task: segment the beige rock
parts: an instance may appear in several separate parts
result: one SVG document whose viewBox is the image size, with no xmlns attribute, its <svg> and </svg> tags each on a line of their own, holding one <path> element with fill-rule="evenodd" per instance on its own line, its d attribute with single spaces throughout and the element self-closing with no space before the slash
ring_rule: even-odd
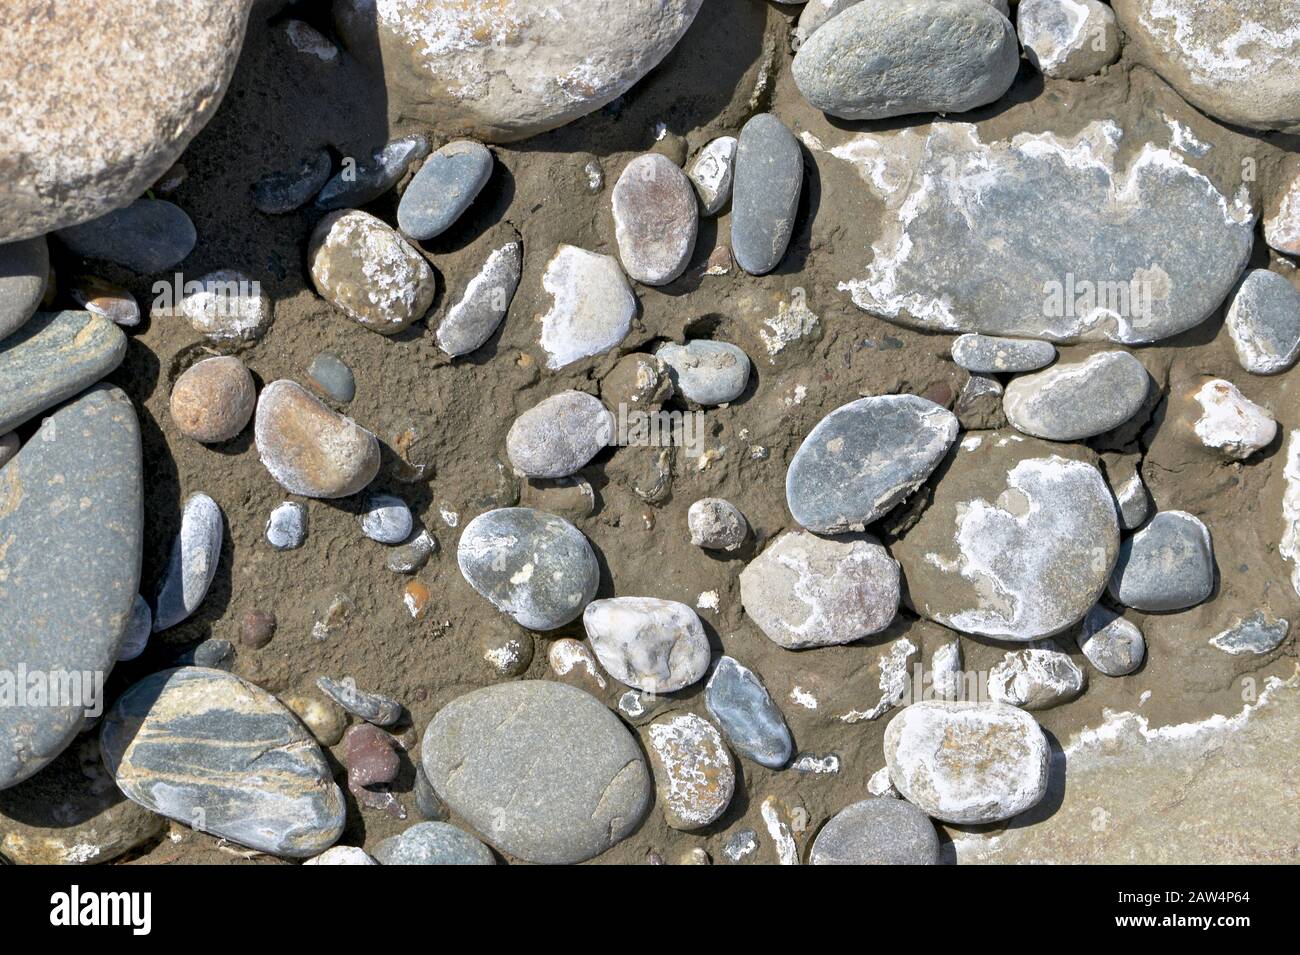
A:
<svg viewBox="0 0 1300 955">
<path fill-rule="evenodd" d="M 729 805 L 735 789 L 735 772 L 733 762 L 718 730 L 708 721 L 692 713 L 679 713 L 659 717 L 646 728 L 647 752 L 650 758 L 660 803 L 666 820 L 673 828 L 683 830 L 699 829 L 717 820 Z"/>
<path fill-rule="evenodd" d="M 169 406 L 171 417 L 181 432 L 196 441 L 207 444 L 230 440 L 241 432 L 252 416 L 256 400 L 255 386 L 250 372 L 241 360 L 232 356 L 221 356 L 203 360 L 186 370 L 177 380 L 171 393 Z"/>
<path fill-rule="evenodd" d="M 378 472 L 380 461 L 379 443 L 375 435 L 358 425 L 350 418 L 337 414 L 295 382 L 279 379 L 264 387 L 257 404 L 255 423 L 255 440 L 260 459 L 277 482 L 292 493 L 314 498 L 340 498 L 358 492 L 371 482 Z"/>
</svg>

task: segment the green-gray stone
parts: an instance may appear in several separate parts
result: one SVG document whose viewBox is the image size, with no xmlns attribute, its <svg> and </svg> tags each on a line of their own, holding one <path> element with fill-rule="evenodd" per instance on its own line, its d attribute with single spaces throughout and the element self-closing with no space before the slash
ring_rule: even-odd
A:
<svg viewBox="0 0 1300 955">
<path fill-rule="evenodd" d="M 381 841 L 374 849 L 374 856 L 382 865 L 494 865 L 496 861 L 490 850 L 480 841 L 462 830 L 444 822 L 433 821 L 415 824 L 399 835 Z"/>
</svg>

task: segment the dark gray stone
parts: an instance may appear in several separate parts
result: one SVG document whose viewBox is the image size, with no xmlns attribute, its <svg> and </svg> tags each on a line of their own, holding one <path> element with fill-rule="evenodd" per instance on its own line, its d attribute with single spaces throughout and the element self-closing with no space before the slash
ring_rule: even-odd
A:
<svg viewBox="0 0 1300 955">
<path fill-rule="evenodd" d="M 1180 511 L 1161 511 L 1146 526 L 1123 542 L 1108 587 L 1110 595 L 1123 605 L 1147 612 L 1176 611 L 1194 606 L 1209 598 L 1213 590 L 1215 574 L 1212 544 L 1208 528 L 1193 515 Z"/>
<path fill-rule="evenodd" d="M 1016 378 L 1005 387 L 1003 406 L 1008 422 L 1018 430 L 1037 437 L 1059 441 L 1076 441 L 1110 431 L 1131 419 L 1143 407 L 1150 385 L 1150 377 L 1141 363 L 1127 352 L 1111 351 L 1096 354 L 1079 363 L 1061 364 L 1041 372 Z"/>
<path fill-rule="evenodd" d="M 469 282 L 461 298 L 449 308 L 436 330 L 436 339 L 440 350 L 452 357 L 467 354 L 479 348 L 489 339 L 506 316 L 520 279 L 522 267 L 522 244 L 516 240 L 493 251 L 478 274 Z"/>
<path fill-rule="evenodd" d="M 33 238 L 0 245 L 0 339 L 6 338 L 20 327 L 36 312 L 44 295 L 49 274 L 48 246 L 44 235 Z"/>
<path fill-rule="evenodd" d="M 175 667 L 191 666 L 229 671 L 233 668 L 235 653 L 234 645 L 228 640 L 217 638 L 210 638 L 199 643 L 178 655 L 172 661 L 170 666 Z"/>
<path fill-rule="evenodd" d="M 215 501 L 206 494 L 196 493 L 187 498 L 183 510 L 180 530 L 174 541 L 167 566 L 159 584 L 154 609 L 153 631 L 157 633 L 172 627 L 188 618 L 202 602 L 215 575 L 219 562 L 223 537 L 222 513 Z"/>
<path fill-rule="evenodd" d="M 349 403 L 355 397 L 356 387 L 355 377 L 351 369 L 343 360 L 333 353 L 325 352 L 316 356 L 308 366 L 307 374 L 317 389 L 333 400 L 343 403 Z"/>
<path fill-rule="evenodd" d="M 381 694 L 359 690 L 350 678 L 336 681 L 328 677 L 323 676 L 318 678 L 316 684 L 319 690 L 345 710 L 377 726 L 391 726 L 400 720 L 404 708 L 398 701 Z"/>
<path fill-rule="evenodd" d="M 463 531 L 457 550 L 457 562 L 463 576 L 475 590 L 524 627 L 535 630 L 553 630 L 575 620 L 595 595 L 599 580 L 599 568 L 588 540 L 566 520 L 531 508 L 513 507 L 489 511 L 472 520 Z"/>
<path fill-rule="evenodd" d="M 141 454 L 138 423 L 129 398 L 117 388 L 99 385 L 52 414 L 0 473 L 0 542 L 5 542 L 0 593 L 0 668 L 10 671 L 24 670 L 83 689 L 68 705 L 51 705 L 27 691 L 20 705 L 0 705 L 0 790 L 40 770 L 64 749 L 81 728 L 88 711 L 97 714 L 102 702 L 102 683 L 117 659 L 138 591 L 143 529 Z M 11 682 L 8 694 L 21 689 Z"/>
<path fill-rule="evenodd" d="M 426 531 L 422 531 L 408 543 L 392 548 L 388 553 L 386 560 L 386 567 L 394 573 L 411 574 L 418 572 L 428 561 L 430 557 L 437 549 L 437 541 Z"/>
<path fill-rule="evenodd" d="M 141 274 L 158 273 L 177 265 L 189 255 L 196 245 L 197 236 L 193 222 L 181 208 L 165 200 L 139 199 L 129 205 L 83 224 L 58 230 L 55 235 L 74 253 L 84 258 L 111 262 Z"/>
<path fill-rule="evenodd" d="M 739 139 L 735 162 L 731 224 L 731 249 L 736 262 L 747 272 L 757 275 L 770 273 L 783 258 L 791 237 L 803 182 L 803 160 L 799 145 L 791 131 L 772 114 L 764 113 L 753 117 L 744 125 Z"/>
<path fill-rule="evenodd" d="M 598 398 L 582 392 L 567 390 L 543 400 L 519 416 L 511 426 L 506 439 L 507 456 L 516 471 L 531 478 L 553 479 L 573 475 L 613 441 L 615 422 L 613 416 Z"/>
<path fill-rule="evenodd" d="M 417 134 L 392 141 L 380 149 L 374 150 L 369 159 L 351 165 L 345 162 L 343 168 L 325 183 L 316 197 L 315 206 L 322 210 L 334 210 L 360 207 L 376 199 L 394 187 L 414 162 L 428 155 L 430 148 L 427 138 Z"/>
<path fill-rule="evenodd" d="M 119 662 L 129 661 L 140 656 L 147 647 L 152 631 L 152 611 L 147 601 L 138 594 L 134 601 L 130 619 L 126 628 L 118 658 Z"/>
<path fill-rule="evenodd" d="M 493 865 L 497 863 L 491 851 L 480 841 L 462 830 L 444 822 L 430 821 L 415 824 L 399 835 L 383 840 L 375 846 L 373 856 L 383 865 Z"/>
<path fill-rule="evenodd" d="M 795 520 L 811 531 L 831 534 L 864 529 L 900 503 L 929 477 L 956 439 L 959 427 L 956 417 L 936 403 L 914 395 L 887 395 L 858 399 L 831 412 L 816 425 L 798 449 L 788 469 L 785 484 L 788 507 Z"/>
<path fill-rule="evenodd" d="M 652 781 L 640 747 L 618 718 L 595 698 L 571 686 L 543 681 L 523 681 L 486 687 L 457 698 L 437 713 L 424 734 L 421 753 L 424 770 L 436 791 L 456 814 L 502 851 L 526 861 L 547 864 L 578 863 L 600 854 L 636 830 L 650 805 Z"/>
<path fill-rule="evenodd" d="M 1013 25 L 984 0 L 913 0 L 903 5 L 892 0 L 864 0 L 832 18 L 803 43 L 791 66 L 796 85 L 811 105 L 831 115 L 850 120 L 880 119 L 922 112 L 959 113 L 996 101 L 1012 85 L 1019 67 L 1019 46 Z"/>
<path fill-rule="evenodd" d="M 1300 293 L 1284 275 L 1264 269 L 1255 269 L 1248 272 L 1235 292 L 1227 313 L 1226 324 L 1239 362 L 1245 370 L 1258 375 L 1276 374 L 1293 366 L 1300 352 Z"/>
<path fill-rule="evenodd" d="M 458 139 L 435 151 L 416 173 L 402 195 L 397 211 L 398 226 L 405 234 L 418 241 L 432 239 L 450 228 L 472 203 L 489 179 L 493 168 L 493 155 L 481 143 Z"/>
<path fill-rule="evenodd" d="M 1049 365 L 1056 358 L 1056 349 L 1050 342 L 1022 339 L 1012 339 L 972 334 L 963 334 L 952 343 L 951 355 L 956 364 L 974 373 L 996 373 L 1033 371 Z"/>
<path fill-rule="evenodd" d="M 51 407 L 81 392 L 117 367 L 125 357 L 127 340 L 120 328 L 113 323 L 83 311 L 36 313 L 15 333 L 0 342 L 0 434 L 6 433 Z"/>
<path fill-rule="evenodd" d="M 850 805 L 831 818 L 815 837 L 808 862 L 813 865 L 933 865 L 939 862 L 940 843 L 934 825 L 923 811 L 903 800 L 885 797 L 867 799 Z"/>
<path fill-rule="evenodd" d="M 1289 630 L 1289 622 L 1285 619 L 1272 619 L 1262 611 L 1257 611 L 1249 617 L 1237 620 L 1233 625 L 1210 640 L 1211 645 L 1232 655 L 1249 654 L 1261 655 L 1273 651 L 1285 640 Z"/>
<path fill-rule="evenodd" d="M 743 393 L 748 383 L 751 367 L 750 359 L 740 347 L 726 342 L 697 339 L 682 345 L 666 343 L 656 350 L 655 355 L 666 365 L 676 394 L 697 406 L 715 406 L 734 401 Z"/>
<path fill-rule="evenodd" d="M 433 788 L 426 775 L 422 766 L 417 765 L 415 782 L 413 788 L 413 794 L 416 810 L 420 817 L 426 821 L 446 821 L 449 817 L 449 810 Z"/>
<path fill-rule="evenodd" d="M 269 214 L 284 214 L 300 208 L 312 199 L 322 188 L 330 177 L 332 166 L 332 159 L 328 149 L 321 148 L 302 160 L 295 169 L 271 173 L 258 180 L 251 188 L 253 204 L 259 211 Z"/>
<path fill-rule="evenodd" d="M 706 686 L 705 705 L 732 747 L 742 756 L 769 768 L 778 769 L 784 767 L 793 754 L 793 740 L 784 718 L 759 677 L 732 657 L 721 656 Z"/>
<path fill-rule="evenodd" d="M 146 808 L 196 829 L 274 855 L 303 859 L 321 853 L 339 839 L 345 820 L 345 802 L 319 747 L 296 717 L 269 693 L 235 676 L 218 670 L 189 667 L 156 672 L 133 685 L 117 701 L 104 720 L 100 740 L 105 764 L 124 794 Z"/>
</svg>

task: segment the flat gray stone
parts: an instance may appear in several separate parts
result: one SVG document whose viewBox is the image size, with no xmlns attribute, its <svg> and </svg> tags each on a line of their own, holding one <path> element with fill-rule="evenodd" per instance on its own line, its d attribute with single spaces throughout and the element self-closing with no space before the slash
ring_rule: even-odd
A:
<svg viewBox="0 0 1300 955">
<path fill-rule="evenodd" d="M 863 0 L 832 18 L 802 44 L 790 67 L 797 87 L 810 104 L 833 116 L 854 120 L 878 119 L 924 112 L 957 113 L 985 105 L 999 99 L 1013 83 L 1019 66 L 1019 45 L 1013 25 L 984 0 L 913 0 L 905 5 L 886 0 Z"/>
<path fill-rule="evenodd" d="M 1143 407 L 1152 381 L 1141 362 L 1125 351 L 1099 352 L 1080 363 L 1060 364 L 1044 371 L 1015 378 L 1005 388 L 1003 408 L 1009 423 L 1019 431 L 1038 437 L 1058 441 L 1076 441 L 1110 431 L 1132 418 Z"/>
<path fill-rule="evenodd" d="M 732 657 L 721 656 L 705 688 L 705 705 L 732 747 L 742 756 L 769 768 L 780 769 L 788 763 L 793 753 L 793 741 L 784 717 L 759 677 Z"/>
<path fill-rule="evenodd" d="M 0 706 L 0 789 L 13 785 L 41 769 L 63 750 L 83 726 L 85 715 L 103 706 L 102 687 L 95 679 L 106 677 L 117 659 L 139 587 L 143 524 L 141 451 L 137 419 L 129 398 L 117 388 L 99 385 L 53 413 L 0 473 L 0 541 L 6 542 L 0 577 L 0 667 L 11 672 L 23 666 L 29 674 L 82 688 L 70 705 L 52 706 L 28 689 L 23 706 Z"/>
<path fill-rule="evenodd" d="M 955 363 L 971 372 L 984 374 L 1035 371 L 1052 363 L 1056 357 L 1056 348 L 1049 342 L 1024 339 L 1009 339 L 969 333 L 957 337 L 952 344 L 951 354 Z"/>
<path fill-rule="evenodd" d="M 327 181 L 316 196 L 315 205 L 320 210 L 339 210 L 363 206 L 385 194 L 397 184 L 413 163 L 429 155 L 430 145 L 425 136 L 417 134 L 399 138 L 372 152 L 369 158 L 350 167 L 346 166 Z"/>
<path fill-rule="evenodd" d="M 223 540 L 222 512 L 214 500 L 206 494 L 196 492 L 186 499 L 183 509 L 180 529 L 173 543 L 168 563 L 160 582 L 154 607 L 153 631 L 158 634 L 190 617 L 202 602 L 218 568 Z"/>
<path fill-rule="evenodd" d="M 1289 631 L 1289 622 L 1285 619 L 1273 619 L 1262 611 L 1257 611 L 1248 617 L 1238 619 L 1234 624 L 1211 639 L 1210 643 L 1217 648 L 1232 655 L 1251 654 L 1260 655 L 1268 653 L 1279 647 L 1286 638 Z"/>
<path fill-rule="evenodd" d="M 940 844 L 935 827 L 926 814 L 912 804 L 897 798 L 884 797 L 868 799 L 852 804 L 834 815 L 818 833 L 812 845 L 809 861 L 811 865 L 934 865 L 939 863 Z"/>
<path fill-rule="evenodd" d="M 1100 672 L 1108 676 L 1118 677 L 1127 675 L 1137 670 L 1145 658 L 1146 646 L 1142 631 L 1134 624 L 1108 608 L 1099 604 L 1085 616 L 1077 641 L 1080 649 L 1091 664 Z"/>
<path fill-rule="evenodd" d="M 531 478 L 554 479 L 573 475 L 614 440 L 615 419 L 598 398 L 579 391 L 567 390 L 543 400 L 517 418 L 507 434 L 506 447 L 509 460 L 516 471 Z"/>
<path fill-rule="evenodd" d="M 566 520 L 531 508 L 513 507 L 493 510 L 476 517 L 465 528 L 457 548 L 457 562 L 463 576 L 477 592 L 524 627 L 535 630 L 553 630 L 575 620 L 595 595 L 599 582 L 599 568 L 588 540 Z"/>
<path fill-rule="evenodd" d="M 1111 597 L 1123 605 L 1146 612 L 1177 611 L 1194 606 L 1209 598 L 1214 589 L 1215 569 L 1212 544 L 1208 528 L 1197 518 L 1185 512 L 1172 510 L 1157 513 L 1146 526 L 1123 542 L 1108 587 Z"/>
<path fill-rule="evenodd" d="M 403 707 L 398 701 L 381 694 L 359 690 L 351 679 L 336 680 L 323 676 L 317 679 L 317 686 L 319 690 L 345 710 L 377 726 L 391 726 L 402 717 Z"/>
<path fill-rule="evenodd" d="M 196 245 L 197 235 L 192 221 L 181 208 L 166 200 L 139 199 L 127 206 L 85 223 L 58 230 L 56 235 L 73 253 L 87 259 L 108 261 L 141 274 L 162 272 L 178 264 L 187 257 Z"/>
<path fill-rule="evenodd" d="M 471 204 L 490 178 L 494 161 L 492 155 L 481 143 L 465 140 L 458 140 L 446 144 L 431 155 L 412 178 L 402 195 L 397 211 L 398 225 L 402 232 L 418 241 L 425 241 L 436 237 L 450 228 Z"/>
<path fill-rule="evenodd" d="M 1234 294 L 1228 310 L 1225 323 L 1230 334 L 1238 361 L 1245 370 L 1258 375 L 1276 374 L 1291 368 L 1300 354 L 1300 292 L 1283 275 L 1264 269 L 1249 270 Z"/>
<path fill-rule="evenodd" d="M 865 181 L 886 203 L 885 220 L 865 276 L 841 284 L 860 308 L 885 319 L 925 330 L 1039 338 L 1057 341 L 1108 340 L 1132 344 L 1158 341 L 1198 325 L 1218 309 L 1246 266 L 1253 243 L 1253 213 L 1244 197 L 1229 199 L 1178 154 L 1148 142 L 1135 151 L 1124 168 L 1114 166 L 1122 130 L 1112 121 L 1093 122 L 1068 140 L 1052 132 L 1019 134 L 1009 141 L 982 142 L 976 126 L 937 122 L 923 135 L 908 128 L 897 133 L 861 134 L 852 142 L 865 171 L 882 162 L 883 175 Z M 991 264 L 989 248 L 1004 250 Z"/>
<path fill-rule="evenodd" d="M 479 273 L 471 279 L 460 299 L 450 306 L 436 330 L 436 338 L 439 348 L 445 353 L 453 357 L 470 353 L 485 344 L 506 316 L 520 279 L 522 267 L 522 244 L 516 240 L 491 252 Z"/>
<path fill-rule="evenodd" d="M 1027 58 L 1044 76 L 1078 80 L 1091 76 L 1119 58 L 1120 44 L 1115 15 L 1109 7 L 1095 0 L 1022 0 L 1017 7 L 1016 28 Z"/>
<path fill-rule="evenodd" d="M 811 531 L 830 534 L 864 530 L 915 491 L 933 472 L 957 437 L 959 424 L 955 416 L 932 401 L 913 395 L 888 395 L 858 399 L 831 412 L 816 425 L 798 449 L 788 468 L 785 485 L 788 506 L 796 521 Z"/>
<path fill-rule="evenodd" d="M 495 865 L 496 861 L 490 850 L 480 841 L 462 830 L 444 822 L 432 821 L 415 824 L 400 834 L 381 841 L 374 847 L 374 857 L 381 865 Z"/>
<path fill-rule="evenodd" d="M 706 674 L 710 660 L 709 643 L 699 618 L 691 608 L 679 602 L 657 598 L 625 596 L 591 601 L 583 611 L 583 624 L 593 652 L 606 672 L 624 684 L 654 694 L 671 693 L 695 683 Z"/>
<path fill-rule="evenodd" d="M 670 342 L 660 346 L 654 353 L 667 367 L 674 391 L 689 403 L 704 407 L 725 404 L 735 400 L 744 392 L 750 376 L 751 364 L 745 352 L 737 346 L 726 342 L 697 339 L 682 345 Z"/>
<path fill-rule="evenodd" d="M 16 332 L 0 342 L 0 434 L 6 433 L 51 407 L 81 392 L 116 368 L 125 357 L 127 340 L 120 328 L 113 323 L 83 311 L 37 313 Z"/>
<path fill-rule="evenodd" d="M 849 643 L 885 629 L 896 617 L 900 589 L 899 566 L 875 539 L 830 540 L 801 530 L 784 533 L 740 572 L 740 597 L 746 613 L 771 641 L 789 650 Z"/>
<path fill-rule="evenodd" d="M 689 262 L 696 243 L 699 217 L 696 198 L 686 174 L 671 160 L 659 153 L 648 153 L 633 158 L 621 174 L 612 192 L 612 208 L 620 259 L 627 274 L 636 281 L 653 286 L 668 284 L 681 276 Z"/>
<path fill-rule="evenodd" d="M 33 238 L 0 245 L 0 339 L 6 338 L 20 327 L 36 312 L 44 295 L 49 274 L 48 244 L 44 236 L 37 236 Z"/>
<path fill-rule="evenodd" d="M 485 839 L 504 852 L 530 862 L 546 864 L 572 864 L 595 857 L 636 830 L 650 805 L 652 781 L 639 745 L 616 716 L 592 696 L 567 685 L 543 681 L 522 681 L 486 687 L 458 697 L 437 712 L 424 734 L 421 752 L 423 769 L 438 795 Z"/>
<path fill-rule="evenodd" d="M 222 670 L 185 667 L 153 673 L 125 691 L 104 719 L 100 737 L 104 761 L 122 792 L 140 805 L 203 832 L 277 856 L 307 858 L 327 850 L 342 834 L 347 807 L 321 750 L 300 721 L 274 697 L 258 687 Z"/>
<path fill-rule="evenodd" d="M 750 274 L 761 275 L 773 271 L 784 256 L 792 234 L 803 182 L 803 160 L 799 145 L 791 131 L 771 113 L 763 113 L 750 118 L 740 133 L 735 161 L 731 223 L 731 251 L 738 265 Z"/>
</svg>

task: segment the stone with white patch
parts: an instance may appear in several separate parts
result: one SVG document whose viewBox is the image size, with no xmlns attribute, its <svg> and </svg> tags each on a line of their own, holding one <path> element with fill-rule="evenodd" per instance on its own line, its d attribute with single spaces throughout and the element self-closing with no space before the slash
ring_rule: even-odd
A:
<svg viewBox="0 0 1300 955">
<path fill-rule="evenodd" d="M 1268 410 L 1246 398 L 1234 384 L 1222 379 L 1211 379 L 1203 384 L 1192 396 L 1201 410 L 1193 425 L 1194 434 L 1204 446 L 1232 460 L 1243 460 L 1269 445 L 1277 435 L 1277 423 Z"/>
<path fill-rule="evenodd" d="M 1035 371 L 1052 363 L 1056 357 L 1056 348 L 1049 342 L 1025 339 L 1012 339 L 968 333 L 957 337 L 952 344 L 951 354 L 955 363 L 973 373 L 985 374 Z"/>
<path fill-rule="evenodd" d="M 571 638 L 563 638 L 552 642 L 548 650 L 548 663 L 552 672 L 562 681 L 589 692 L 605 690 L 608 682 L 597 664 L 593 653 L 585 643 Z"/>
<path fill-rule="evenodd" d="M 1001 661 L 990 670 L 988 680 L 990 698 L 996 702 L 1004 703 L 1028 710 L 1042 710 L 1067 702 L 1082 693 L 1086 683 L 1085 674 L 1069 656 L 1056 650 L 1036 648 L 1007 652 Z"/>
<path fill-rule="evenodd" d="M 1127 352 L 1109 351 L 1096 354 L 1079 363 L 1061 364 L 1041 372 L 1017 377 L 1004 390 L 1003 408 L 1009 423 L 1018 430 L 1037 437 L 1058 441 L 1076 441 L 1112 430 L 1131 419 L 1145 403 L 1152 380 L 1141 363 Z"/>
<path fill-rule="evenodd" d="M 671 342 L 661 345 L 654 354 L 666 366 L 674 391 L 692 407 L 705 407 L 721 405 L 735 400 L 744 392 L 750 378 L 751 366 L 749 358 L 742 349 L 732 343 L 695 338 L 682 346 Z"/>
<path fill-rule="evenodd" d="M 689 262 L 695 246 L 699 218 L 696 198 L 689 179 L 675 163 L 660 153 L 648 153 L 636 157 L 628 163 L 612 190 L 612 210 L 620 259 L 627 274 L 636 281 L 653 286 L 665 285 L 680 277 Z"/>
<path fill-rule="evenodd" d="M 890 778 L 888 766 L 884 766 L 871 775 L 867 782 L 867 792 L 873 796 L 897 799 L 901 797 Z"/>
<path fill-rule="evenodd" d="M 701 214 L 708 216 L 716 215 L 730 199 L 733 181 L 734 163 L 738 142 L 733 136 L 722 136 L 711 141 L 701 150 L 692 163 L 687 173 L 699 200 Z"/>
<path fill-rule="evenodd" d="M 721 498 L 703 498 L 694 502 L 688 510 L 688 524 L 692 545 L 706 549 L 730 552 L 739 549 L 748 537 L 749 525 L 742 512 L 731 503 Z"/>
<path fill-rule="evenodd" d="M 931 683 L 936 699 L 953 700 L 959 699 L 964 690 L 964 665 L 961 644 L 959 638 L 953 638 L 936 648 L 931 658 L 930 668 Z"/>
<path fill-rule="evenodd" d="M 1293 590 L 1300 596 L 1300 428 L 1289 432 L 1286 443 L 1286 455 L 1283 470 L 1284 487 L 1281 504 L 1282 529 L 1278 547 L 1278 554 L 1293 565 L 1290 576 L 1290 582 Z"/>
<path fill-rule="evenodd" d="M 781 534 L 761 555 L 749 563 L 740 575 L 741 600 L 747 615 L 775 644 L 791 650 L 848 643 L 884 630 L 896 616 L 899 598 L 899 566 L 875 539 L 829 540 L 804 531 Z"/>
<path fill-rule="evenodd" d="M 173 543 L 169 560 L 158 587 L 153 618 L 153 632 L 159 633 L 190 617 L 202 602 L 217 571 L 223 540 L 223 522 L 221 509 L 212 498 L 202 493 L 194 493 L 187 498 L 182 511 L 180 530 Z"/>
<path fill-rule="evenodd" d="M 551 298 L 550 308 L 541 318 L 540 346 L 547 355 L 547 368 L 559 369 L 587 357 L 600 354 L 618 346 L 628 334 L 637 309 L 636 299 L 619 263 L 610 256 L 593 253 L 573 246 L 562 244 L 547 264 L 542 280 L 543 289 Z"/>
<path fill-rule="evenodd" d="M 1145 612 L 1161 612 L 1183 610 L 1207 600 L 1214 590 L 1215 566 L 1210 532 L 1202 521 L 1187 512 L 1172 510 L 1158 512 L 1144 529 L 1124 540 L 1108 586 L 1111 597 L 1125 606 Z"/>
<path fill-rule="evenodd" d="M 552 479 L 571 476 L 614 440 L 615 419 L 598 398 L 579 391 L 567 390 L 543 400 L 519 416 L 511 426 L 506 439 L 507 455 L 516 472 L 531 478 Z"/>
<path fill-rule="evenodd" d="M 1085 617 L 1077 639 L 1078 646 L 1088 660 L 1099 672 L 1112 677 L 1121 677 L 1136 671 L 1146 657 L 1145 639 L 1137 625 L 1099 603 Z"/>
<path fill-rule="evenodd" d="M 1122 530 L 1130 531 L 1138 528 L 1146 521 L 1151 511 L 1151 503 L 1149 494 L 1139 472 L 1135 469 L 1125 478 L 1117 482 L 1111 479 L 1112 491 L 1115 497 L 1120 526 Z"/>
<path fill-rule="evenodd" d="M 170 317 L 175 314 L 186 319 L 194 330 L 214 341 L 237 342 L 258 340 L 270 329 L 273 316 L 272 300 L 262 291 L 260 282 L 237 270 L 220 268 L 186 284 L 182 298 L 173 309 L 154 307 L 153 316 Z"/>
<path fill-rule="evenodd" d="M 357 865 L 380 865 L 375 859 L 359 847 L 351 846 L 334 846 L 322 853 L 307 860 L 302 864 L 317 866 Z"/>
<path fill-rule="evenodd" d="M 1225 322 L 1239 363 L 1246 371 L 1260 375 L 1276 374 L 1291 368 L 1300 354 L 1300 292 L 1284 275 L 1264 269 L 1254 269 L 1248 272 L 1235 292 L 1228 309 Z"/>
<path fill-rule="evenodd" d="M 718 662 L 705 688 L 705 705 L 732 747 L 742 756 L 769 768 L 780 769 L 789 761 L 793 752 L 793 741 L 783 715 L 772 699 L 761 679 L 752 671 L 733 658 L 723 655 Z"/>
<path fill-rule="evenodd" d="M 308 528 L 308 517 L 306 508 L 298 502 L 285 501 L 273 509 L 267 521 L 264 532 L 267 541 L 275 550 L 292 550 L 301 547 L 306 540 Z"/>
<path fill-rule="evenodd" d="M 732 759 L 718 730 L 708 721 L 692 713 L 676 713 L 655 719 L 645 730 L 646 747 L 654 774 L 659 801 L 668 825 L 676 829 L 690 831 L 710 825 L 725 812 L 733 796 L 736 779 Z"/>
<path fill-rule="evenodd" d="M 1120 43 L 1115 15 L 1109 7 L 1095 0 L 1022 0 L 1017 8 L 1016 27 L 1027 58 L 1045 76 L 1080 81 L 1119 59 Z"/>
<path fill-rule="evenodd" d="M 1211 645 L 1231 655 L 1251 654 L 1256 655 L 1266 654 L 1279 647 L 1286 638 L 1289 631 L 1289 622 L 1285 619 L 1274 619 L 1263 611 L 1257 610 L 1248 617 L 1239 619 L 1210 640 Z"/>
<path fill-rule="evenodd" d="M 837 812 L 818 833 L 810 852 L 810 865 L 939 865 L 940 843 L 934 825 L 922 810 L 904 800 L 889 798 L 872 798 L 855 803 Z"/>
<path fill-rule="evenodd" d="M 625 596 L 592 601 L 583 611 L 583 625 L 593 650 L 602 667 L 613 677 L 626 685 L 655 694 L 675 692 L 700 680 L 707 671 L 710 660 L 709 644 L 698 616 L 686 604 L 657 598 Z"/>
<path fill-rule="evenodd" d="M 1291 175 L 1268 205 L 1264 218 L 1264 234 L 1267 244 L 1272 248 L 1287 255 L 1300 256 L 1300 170 Z"/>
<path fill-rule="evenodd" d="M 449 356 L 455 357 L 473 352 L 487 342 L 505 318 L 521 277 L 523 253 L 521 243 L 515 240 L 491 252 L 481 269 L 468 283 L 461 297 L 449 307 L 437 327 L 435 335 L 439 348 Z"/>
</svg>

